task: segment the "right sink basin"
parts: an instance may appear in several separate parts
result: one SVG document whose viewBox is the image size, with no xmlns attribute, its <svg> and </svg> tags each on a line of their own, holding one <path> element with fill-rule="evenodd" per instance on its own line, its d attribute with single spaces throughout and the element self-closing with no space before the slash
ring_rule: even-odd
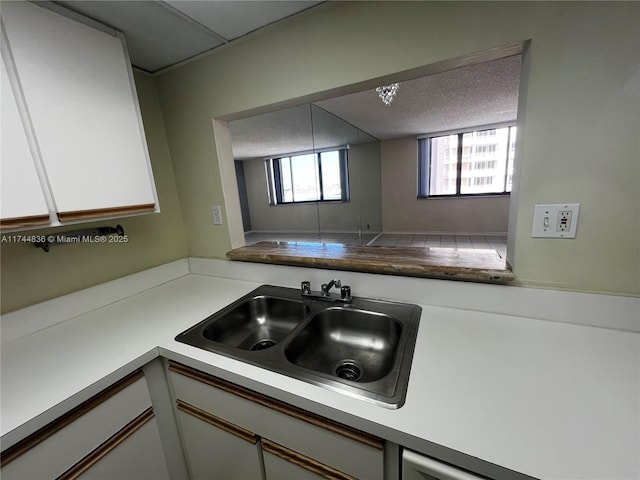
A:
<svg viewBox="0 0 640 480">
<path fill-rule="evenodd" d="M 324 310 L 312 317 L 285 348 L 285 354 L 288 360 L 298 366 L 354 382 L 373 382 L 384 378 L 393 368 L 403 331 L 402 324 L 394 318 L 384 314 L 341 307 L 335 307 Z"/>
</svg>

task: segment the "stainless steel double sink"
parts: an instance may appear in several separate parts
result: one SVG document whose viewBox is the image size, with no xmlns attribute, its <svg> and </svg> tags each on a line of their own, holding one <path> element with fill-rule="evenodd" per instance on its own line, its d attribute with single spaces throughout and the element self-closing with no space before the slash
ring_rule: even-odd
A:
<svg viewBox="0 0 640 480">
<path fill-rule="evenodd" d="M 354 297 L 347 303 L 334 303 L 302 296 L 300 290 L 268 285 L 263 285 L 175 337 L 177 341 L 224 355 L 304 381 L 318 385 L 389 408 L 399 408 L 404 404 L 421 311 L 420 306 Z"/>
</svg>

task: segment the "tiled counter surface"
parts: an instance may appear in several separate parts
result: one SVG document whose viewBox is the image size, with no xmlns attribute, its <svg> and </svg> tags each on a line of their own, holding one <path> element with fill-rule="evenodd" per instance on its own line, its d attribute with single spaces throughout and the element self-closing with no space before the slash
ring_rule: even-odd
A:
<svg viewBox="0 0 640 480">
<path fill-rule="evenodd" d="M 475 458 L 539 478 L 609 478 L 640 479 L 640 334 L 510 316 L 422 305 L 423 309 L 405 406 L 397 410 L 387 409 L 174 341 L 175 335 L 257 287 L 260 283 L 190 274 L 8 343 L 2 346 L 2 447 L 6 447 L 50 421 L 130 371 L 160 355 L 167 357 L 404 445 L 447 460 L 472 465 Z"/>
</svg>

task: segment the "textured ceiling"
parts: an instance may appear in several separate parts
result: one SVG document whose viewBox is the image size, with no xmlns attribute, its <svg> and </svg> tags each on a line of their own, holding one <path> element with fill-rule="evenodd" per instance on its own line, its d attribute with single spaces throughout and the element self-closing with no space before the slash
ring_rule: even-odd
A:
<svg viewBox="0 0 640 480">
<path fill-rule="evenodd" d="M 389 139 L 514 121 L 517 116 L 521 56 L 517 55 L 402 82 L 395 98 L 390 106 L 384 106 L 374 89 L 317 102 L 312 108 L 306 105 L 235 121 L 229 123 L 232 139 L 234 159 L 258 158 L 319 148 L 359 143 L 373 140 L 367 133 L 379 139 Z"/>
<path fill-rule="evenodd" d="M 317 1 L 279 1 L 275 0 L 261 1 L 184 0 L 178 1 L 143 0 L 132 1 L 94 0 L 72 0 L 55 2 L 69 9 L 89 17 L 124 33 L 133 65 L 148 72 L 155 72 L 222 45 L 253 31 L 309 8 L 321 2 Z"/>
<path fill-rule="evenodd" d="M 436 74 L 401 83 L 396 96 L 390 106 L 384 106 L 374 89 L 318 102 L 315 104 L 380 139 L 395 138 L 511 121 L 516 120 L 519 85 L 521 56 L 518 55 Z"/>
</svg>

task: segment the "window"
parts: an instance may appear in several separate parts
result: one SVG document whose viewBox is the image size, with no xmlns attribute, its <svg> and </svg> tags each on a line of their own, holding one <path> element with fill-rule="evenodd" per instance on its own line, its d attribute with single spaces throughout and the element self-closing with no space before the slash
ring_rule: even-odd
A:
<svg viewBox="0 0 640 480">
<path fill-rule="evenodd" d="M 267 166 L 270 197 L 270 204 L 298 203 L 316 201 L 349 201 L 347 150 L 341 149 L 314 153 L 302 154 L 270 159 L 266 161 Z"/>
<path fill-rule="evenodd" d="M 507 194 L 511 191 L 512 183 L 516 128 L 514 125 L 505 127 L 461 132 L 457 134 L 422 138 L 418 139 L 418 194 L 420 198 L 448 196 Z"/>
</svg>

